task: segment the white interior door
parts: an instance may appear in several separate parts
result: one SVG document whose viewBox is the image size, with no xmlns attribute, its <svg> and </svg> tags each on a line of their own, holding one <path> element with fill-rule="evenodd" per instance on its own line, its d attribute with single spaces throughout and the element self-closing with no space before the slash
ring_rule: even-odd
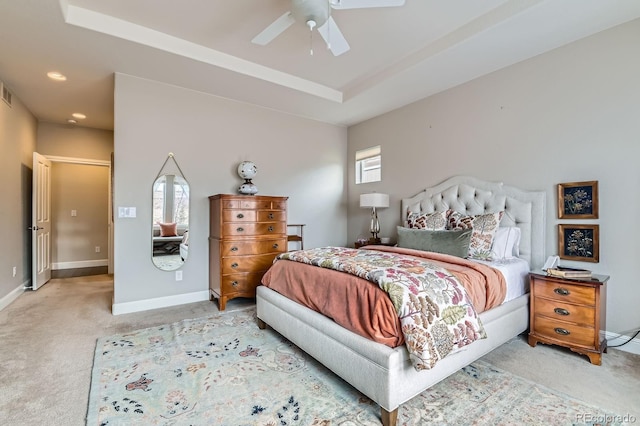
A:
<svg viewBox="0 0 640 426">
<path fill-rule="evenodd" d="M 30 228 L 32 233 L 32 289 L 36 290 L 50 280 L 51 276 L 51 161 L 34 151 L 33 156 L 32 209 L 32 224 Z"/>
</svg>

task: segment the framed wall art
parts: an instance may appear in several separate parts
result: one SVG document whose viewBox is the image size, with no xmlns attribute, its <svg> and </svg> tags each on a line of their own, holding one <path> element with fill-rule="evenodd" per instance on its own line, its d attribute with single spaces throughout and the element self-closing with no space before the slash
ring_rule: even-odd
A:
<svg viewBox="0 0 640 426">
<path fill-rule="evenodd" d="M 599 263 L 599 225 L 558 224 L 558 249 L 559 257 L 563 259 Z"/>
<path fill-rule="evenodd" d="M 561 219 L 598 219 L 598 181 L 587 181 L 585 182 L 580 182 L 564 183 L 558 184 L 558 217 Z"/>
</svg>

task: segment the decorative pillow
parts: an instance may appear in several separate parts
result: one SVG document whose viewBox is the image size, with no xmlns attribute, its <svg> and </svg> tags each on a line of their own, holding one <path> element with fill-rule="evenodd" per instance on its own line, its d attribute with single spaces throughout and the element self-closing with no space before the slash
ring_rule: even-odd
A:
<svg viewBox="0 0 640 426">
<path fill-rule="evenodd" d="M 439 230 L 434 231 L 419 229 L 413 229 L 397 226 L 398 240 L 398 247 L 414 249 L 452 255 L 463 258 L 468 255 L 472 229 L 464 230 L 453 230 L 455 231 Z"/>
<path fill-rule="evenodd" d="M 517 227 L 499 227 L 494 237 L 491 256 L 493 260 L 510 259 L 519 256 L 519 246 L 521 235 L 521 230 Z"/>
<path fill-rule="evenodd" d="M 470 216 L 451 210 L 447 210 L 447 225 L 449 230 L 469 229 L 473 229 L 468 256 L 475 259 L 489 260 L 493 257 L 491 250 L 495 234 L 499 227 L 500 221 L 505 211 L 492 213 Z"/>
<path fill-rule="evenodd" d="M 472 224 L 473 216 L 466 215 L 450 209 L 446 211 L 446 218 L 447 222 L 446 229 L 450 230 L 463 229 L 472 229 Z"/>
<path fill-rule="evenodd" d="M 493 213 L 473 216 L 472 224 L 473 230 L 469 251 L 469 257 L 480 259 L 491 259 L 491 249 L 494 237 L 499 227 L 499 224 L 504 212 L 499 212 Z"/>
<path fill-rule="evenodd" d="M 164 223 L 158 222 L 158 224 L 160 228 L 160 236 L 162 237 L 166 237 L 177 236 L 177 223 Z"/>
<path fill-rule="evenodd" d="M 447 222 L 446 217 L 447 211 L 440 211 L 442 212 L 424 213 L 414 213 L 412 212 L 408 213 L 407 219 L 408 227 L 414 229 L 439 230 L 445 230 Z"/>
</svg>

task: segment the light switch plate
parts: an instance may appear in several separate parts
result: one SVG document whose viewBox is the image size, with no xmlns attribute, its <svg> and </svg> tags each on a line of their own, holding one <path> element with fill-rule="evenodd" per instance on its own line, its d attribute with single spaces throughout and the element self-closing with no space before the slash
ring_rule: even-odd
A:
<svg viewBox="0 0 640 426">
<path fill-rule="evenodd" d="M 118 207 L 118 217 L 121 218 L 135 218 L 136 216 L 136 207 Z"/>
</svg>

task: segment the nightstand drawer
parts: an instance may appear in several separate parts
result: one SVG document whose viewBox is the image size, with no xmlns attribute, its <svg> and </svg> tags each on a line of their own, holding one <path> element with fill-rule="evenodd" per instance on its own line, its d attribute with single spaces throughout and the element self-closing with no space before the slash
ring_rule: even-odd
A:
<svg viewBox="0 0 640 426">
<path fill-rule="evenodd" d="M 536 315 L 534 331 L 538 335 L 566 343 L 592 347 L 596 345 L 594 329 L 590 327 L 583 327 L 575 324 L 554 320 L 541 316 Z"/>
<path fill-rule="evenodd" d="M 534 297 L 542 297 L 555 300 L 577 304 L 589 305 L 591 306 L 595 305 L 596 295 L 595 289 L 592 287 L 581 285 L 570 284 L 565 282 L 541 281 L 537 280 L 533 292 Z"/>
<path fill-rule="evenodd" d="M 540 298 L 536 298 L 535 301 L 536 313 L 540 315 L 548 317 L 551 319 L 557 319 L 577 324 L 584 324 L 593 325 L 595 320 L 595 310 L 589 306 L 583 306 L 564 303 L 557 300 L 552 300 Z"/>
</svg>

